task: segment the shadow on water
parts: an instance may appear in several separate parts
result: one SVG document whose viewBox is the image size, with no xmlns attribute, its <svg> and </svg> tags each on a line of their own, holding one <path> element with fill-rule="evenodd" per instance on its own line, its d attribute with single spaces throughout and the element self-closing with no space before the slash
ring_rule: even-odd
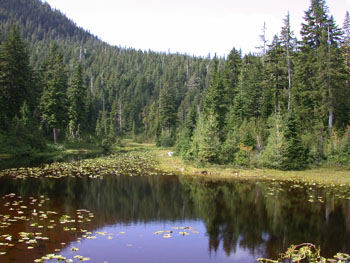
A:
<svg viewBox="0 0 350 263">
<path fill-rule="evenodd" d="M 58 154 L 50 156 L 19 156 L 14 158 L 4 159 L 0 159 L 0 171 L 6 169 L 24 167 L 36 167 L 44 164 L 48 164 L 56 162 L 67 162 L 79 160 L 99 157 L 104 156 L 109 154 L 107 153 L 87 153 L 82 154 Z"/>
<path fill-rule="evenodd" d="M 24 255 L 32 260 L 54 251 L 62 242 L 68 251 L 64 252 L 69 255 L 72 242 L 82 251 L 87 251 L 93 259 L 111 262 L 116 258 L 125 258 L 131 262 L 139 262 L 158 253 L 164 255 L 173 255 L 173 262 L 180 262 L 181 256 L 186 255 L 189 262 L 252 262 L 259 257 L 275 258 L 292 244 L 310 242 L 319 245 L 324 256 L 331 256 L 338 252 L 350 253 L 350 190 L 346 187 L 329 189 L 295 182 L 251 182 L 247 181 L 221 182 L 206 181 L 193 178 L 156 174 L 144 176 L 135 175 L 131 167 L 126 166 L 124 175 L 107 175 L 102 178 L 94 179 L 87 176 L 69 176 L 58 178 L 11 178 L 7 176 L 0 177 L 0 197 L 13 193 L 27 201 L 31 197 L 39 200 L 41 196 L 48 198 L 44 209 L 57 211 L 59 215 L 72 215 L 81 208 L 94 212 L 94 218 L 87 226 L 73 225 L 77 229 L 85 228 L 89 231 L 107 231 L 119 233 L 120 229 L 131 233 L 136 232 L 134 239 L 128 236 L 121 247 L 122 237 L 114 238 L 120 243 L 114 243 L 106 238 L 95 241 L 89 240 L 76 244 L 82 236 L 81 232 L 67 233 L 60 231 L 48 232 L 44 223 L 39 222 L 43 227 L 42 234 L 50 237 L 50 246 L 38 248 L 31 258 L 27 251 L 9 250 L 8 257 L 12 257 L 16 263 Z M 187 244 L 183 237 L 174 236 L 168 241 L 161 237 L 157 239 L 153 231 L 179 225 L 186 226 L 194 225 L 204 231 Z M 35 232 L 31 227 L 32 221 L 16 222 L 16 227 Z M 9 209 L 3 206 L 0 200 L 0 215 L 7 215 Z M 130 252 L 133 243 L 138 245 L 132 253 L 125 250 L 126 244 L 130 245 Z M 0 228 L 0 236 L 5 235 L 9 230 Z M 100 248 L 96 253 L 90 246 Z"/>
</svg>

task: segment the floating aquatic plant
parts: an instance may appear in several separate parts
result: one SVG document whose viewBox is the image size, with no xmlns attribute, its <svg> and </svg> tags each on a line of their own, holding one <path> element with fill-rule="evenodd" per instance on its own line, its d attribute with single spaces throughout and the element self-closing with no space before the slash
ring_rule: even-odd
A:
<svg viewBox="0 0 350 263">
<path fill-rule="evenodd" d="M 20 196 L 12 193 L 0 197 L 0 204 L 6 213 L 0 215 L 0 247 L 6 251 L 0 251 L 0 256 L 7 255 L 7 248 L 24 248 L 28 250 L 34 250 L 40 245 L 50 241 L 50 233 L 51 229 L 56 229 L 56 231 L 64 230 L 76 233 L 81 233 L 82 226 L 91 220 L 95 216 L 91 211 L 84 209 L 75 210 L 75 213 L 69 215 L 65 214 L 60 215 L 58 212 L 50 210 L 43 209 L 42 205 L 46 203 L 49 199 L 42 196 L 38 198 L 30 197 L 25 199 Z M 39 259 L 36 259 L 35 262 L 43 262 L 53 260 L 68 262 L 75 262 L 71 259 L 68 259 L 60 255 L 53 254 L 49 254 Z M 17 227 L 19 222 L 25 226 L 26 232 L 22 231 L 15 231 L 18 229 L 22 229 Z M 90 260 L 90 258 L 82 257 L 78 261 L 85 261 Z M 74 247 L 73 246 L 72 251 L 76 251 L 79 249 Z M 54 252 L 59 252 L 61 248 L 57 248 Z"/>
<path fill-rule="evenodd" d="M 332 258 L 326 258 L 321 256 L 321 252 L 319 248 L 317 248 L 314 244 L 308 243 L 303 243 L 298 245 L 293 245 L 288 248 L 286 252 L 282 253 L 277 260 L 262 258 L 257 259 L 258 262 L 267 263 L 273 263 L 294 262 L 298 262 L 321 263 L 330 262 L 345 263 L 350 263 L 350 255 L 343 253 L 338 253 Z"/>
</svg>

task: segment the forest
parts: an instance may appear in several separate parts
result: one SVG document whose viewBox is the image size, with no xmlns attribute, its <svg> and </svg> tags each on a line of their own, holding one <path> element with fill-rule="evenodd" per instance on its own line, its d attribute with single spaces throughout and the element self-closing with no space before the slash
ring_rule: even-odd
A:
<svg viewBox="0 0 350 263">
<path fill-rule="evenodd" d="M 265 24 L 260 36 L 261 42 L 258 53 L 243 54 L 240 50 L 233 48 L 227 57 L 197 57 L 184 54 L 175 54 L 136 50 L 132 48 L 112 46 L 79 27 L 59 11 L 38 0 L 2 0 L 0 7 L 0 153 L 24 155 L 57 147 L 64 141 L 82 141 L 101 145 L 106 148 L 121 143 L 122 138 L 131 138 L 138 142 L 155 142 L 157 146 L 174 147 L 174 152 L 183 159 L 202 165 L 209 164 L 225 164 L 237 166 L 264 167 L 286 170 L 298 170 L 320 164 L 347 165 L 350 161 L 350 14 L 346 12 L 343 25 L 339 27 L 330 13 L 325 0 L 311 0 L 309 8 L 305 12 L 300 34 L 302 39 L 297 39 L 291 27 L 290 14 L 286 14 L 281 30 L 268 43 L 265 33 Z"/>
</svg>

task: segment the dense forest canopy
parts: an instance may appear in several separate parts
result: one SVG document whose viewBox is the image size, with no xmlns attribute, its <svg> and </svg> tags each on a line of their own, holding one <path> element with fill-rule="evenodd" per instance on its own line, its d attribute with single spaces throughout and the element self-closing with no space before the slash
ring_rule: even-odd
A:
<svg viewBox="0 0 350 263">
<path fill-rule="evenodd" d="M 160 146 L 175 146 L 176 153 L 185 159 L 201 163 L 224 163 L 260 166 L 282 169 L 300 169 L 312 164 L 324 162 L 345 163 L 350 160 L 350 74 L 349 70 L 350 40 L 350 19 L 347 11 L 342 29 L 338 27 L 329 11 L 325 0 L 312 0 L 305 13 L 301 31 L 301 39 L 296 38 L 290 25 L 290 14 L 286 14 L 281 31 L 275 35 L 271 43 L 267 43 L 263 29 L 261 50 L 260 54 L 243 54 L 234 48 L 226 58 L 206 58 L 177 54 L 168 54 L 110 46 L 77 26 L 58 11 L 38 0 L 3 0 L 0 6 L 1 40 L 0 55 L 0 125 L 1 131 L 0 140 L 3 150 L 8 145 L 28 145 L 24 152 L 34 149 L 44 150 L 47 141 L 74 140 L 98 140 L 104 145 L 112 145 L 125 135 L 139 141 L 154 141 Z"/>
</svg>

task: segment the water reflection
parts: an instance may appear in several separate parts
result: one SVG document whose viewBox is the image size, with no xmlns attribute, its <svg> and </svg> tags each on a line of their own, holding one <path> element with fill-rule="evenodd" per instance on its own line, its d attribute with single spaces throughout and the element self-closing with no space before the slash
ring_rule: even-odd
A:
<svg viewBox="0 0 350 263">
<path fill-rule="evenodd" d="M 215 184 L 198 182 L 183 183 L 191 189 L 191 196 L 195 201 L 197 210 L 196 214 L 204 219 L 209 236 L 209 245 L 212 250 L 217 250 L 221 241 L 227 254 L 235 253 L 235 249 L 239 244 L 239 247 L 249 249 L 252 254 L 256 254 L 276 258 L 279 252 L 284 251 L 292 244 L 296 244 L 304 242 L 311 242 L 319 245 L 324 254 L 330 256 L 339 251 L 349 251 L 350 247 L 349 231 L 349 201 L 336 198 L 326 190 L 313 187 L 297 188 L 293 189 L 290 183 L 272 185 L 268 183 L 225 183 Z M 316 201 L 310 202 L 310 196 L 317 197 Z"/>
<path fill-rule="evenodd" d="M 47 208 L 62 214 L 73 215 L 77 209 L 86 209 L 92 211 L 95 216 L 90 224 L 83 227 L 92 232 L 96 231 L 110 233 L 113 238 L 98 236 L 96 240 L 84 239 L 77 245 L 82 233 L 69 233 L 53 238 L 50 247 L 41 248 L 35 256 L 40 257 L 46 253 L 53 253 L 54 249 L 60 247 L 60 243 L 66 243 L 63 253 L 67 256 L 74 254 L 70 249 L 74 245 L 93 259 L 112 262 L 117 258 L 124 262 L 140 262 L 146 258 L 151 262 L 163 262 L 169 256 L 168 262 L 197 262 L 251 262 L 260 257 L 276 258 L 279 253 L 286 250 L 291 244 L 310 242 L 320 246 L 325 256 L 331 256 L 338 251 L 350 253 L 350 204 L 344 189 L 342 196 L 333 193 L 326 189 L 313 186 L 296 186 L 291 183 L 249 182 L 215 182 L 174 176 L 156 175 L 154 176 L 106 176 L 102 179 L 78 178 L 66 177 L 58 179 L 36 179 L 14 180 L 7 177 L 0 178 L 0 197 L 13 192 L 25 199 L 33 196 L 37 198 L 42 195 L 50 199 L 46 204 Z M 181 230 L 173 229 L 180 226 L 188 227 L 190 235 L 186 236 L 179 234 Z M 172 231 L 170 239 L 153 233 L 159 231 Z M 14 256 L 18 251 L 12 251 L 13 262 L 23 262 Z M 4 207 L 0 207 L 0 214 L 5 214 Z M 0 236 L 6 231 L 0 229 Z M 123 237 L 119 232 L 127 232 Z"/>
<path fill-rule="evenodd" d="M 31 167 L 40 166 L 44 164 L 48 164 L 56 162 L 64 162 L 81 160 L 83 159 L 94 158 L 106 155 L 108 153 L 102 153 L 98 152 L 97 153 L 93 153 L 71 154 L 55 154 L 51 156 L 19 156 L 14 158 L 6 159 L 1 159 L 0 157 L 0 171 L 5 169 L 23 167 Z"/>
</svg>

